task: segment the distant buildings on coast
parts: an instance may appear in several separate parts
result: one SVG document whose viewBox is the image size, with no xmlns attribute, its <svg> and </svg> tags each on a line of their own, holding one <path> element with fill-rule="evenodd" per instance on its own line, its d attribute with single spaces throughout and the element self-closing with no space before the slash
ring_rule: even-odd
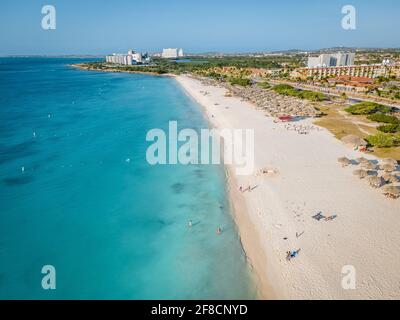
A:
<svg viewBox="0 0 400 320">
<path fill-rule="evenodd" d="M 352 65 L 348 66 L 328 67 L 323 67 L 301 68 L 295 70 L 290 74 L 291 78 L 299 78 L 304 79 L 311 78 L 319 80 L 326 78 L 343 76 L 358 77 L 364 77 L 372 79 L 380 77 L 388 77 L 394 73 L 398 74 L 398 66 L 391 66 L 380 64 L 375 64 L 373 65 Z"/>
<path fill-rule="evenodd" d="M 144 54 L 136 52 L 131 49 L 132 50 L 129 50 L 127 54 L 119 54 L 115 53 L 112 55 L 107 55 L 106 57 L 106 61 L 107 63 L 111 63 L 125 65 L 134 65 L 147 63 L 149 62 L 149 58 L 147 54 Z"/>
<path fill-rule="evenodd" d="M 343 53 L 340 52 L 332 54 L 322 54 L 317 57 L 308 57 L 308 67 L 296 69 L 290 73 L 290 78 L 322 80 L 323 79 L 339 77 L 339 78 L 350 77 L 374 79 L 380 77 L 399 76 L 399 66 L 394 64 L 387 60 L 385 60 L 380 64 L 371 64 L 355 65 L 355 53 Z"/>
<path fill-rule="evenodd" d="M 105 59 L 107 63 L 110 63 L 124 65 L 133 65 L 148 64 L 150 61 L 150 57 L 147 53 L 143 54 L 138 52 L 136 52 L 131 49 L 127 54 L 115 53 L 111 55 L 107 55 Z M 155 57 L 159 57 L 167 59 L 175 59 L 179 58 L 184 57 L 184 53 L 182 48 L 166 48 L 162 50 L 162 53 L 154 54 L 151 56 Z"/>
<path fill-rule="evenodd" d="M 180 49 L 176 48 L 165 48 L 167 49 L 163 49 L 161 56 L 163 58 L 169 59 L 174 58 L 174 59 L 185 56 L 184 55 L 183 50 L 181 47 Z"/>
<path fill-rule="evenodd" d="M 317 57 L 309 57 L 308 60 L 308 68 L 325 67 L 332 67 L 347 66 L 354 65 L 355 57 L 355 53 L 345 53 L 337 52 L 339 53 L 329 54 L 322 54 Z"/>
</svg>

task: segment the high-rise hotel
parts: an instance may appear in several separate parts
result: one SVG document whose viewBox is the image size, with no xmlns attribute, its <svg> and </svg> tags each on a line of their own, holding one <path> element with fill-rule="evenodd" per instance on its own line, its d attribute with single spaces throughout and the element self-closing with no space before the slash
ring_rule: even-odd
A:
<svg viewBox="0 0 400 320">
<path fill-rule="evenodd" d="M 322 54 L 317 57 L 309 57 L 308 60 L 308 68 L 325 67 L 332 67 L 347 66 L 354 65 L 355 57 L 355 53 L 342 53 L 338 52 L 340 53 L 330 54 Z"/>
<path fill-rule="evenodd" d="M 119 64 L 126 65 L 132 65 L 139 64 L 143 63 L 144 58 L 142 54 L 136 52 L 131 49 L 131 50 L 128 51 L 128 54 L 118 54 L 114 53 L 113 55 L 107 55 L 106 58 L 106 62 L 109 63 Z"/>
<path fill-rule="evenodd" d="M 162 58 L 171 59 L 169 58 L 175 59 L 179 57 L 183 57 L 184 56 L 183 49 L 173 48 L 165 48 L 167 49 L 163 49 L 162 54 L 161 53 Z"/>
</svg>

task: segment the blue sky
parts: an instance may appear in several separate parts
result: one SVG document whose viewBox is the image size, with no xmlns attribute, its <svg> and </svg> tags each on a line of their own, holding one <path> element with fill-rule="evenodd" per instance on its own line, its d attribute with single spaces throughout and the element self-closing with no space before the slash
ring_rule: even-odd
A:
<svg viewBox="0 0 400 320">
<path fill-rule="evenodd" d="M 237 52 L 280 50 L 296 48 L 303 49 L 313 49 L 336 46 L 379 47 L 400 47 L 400 0 L 286 0 L 282 1 L 258 0 L 218 0 L 186 1 L 176 0 L 78 0 L 0 0 L 0 55 L 27 54 L 102 54 L 120 51 L 124 52 L 131 47 L 136 50 L 153 52 L 159 51 L 164 47 L 182 47 L 187 52 L 205 52 L 214 51 Z M 344 31 L 341 26 L 341 7 L 348 4 L 353 5 L 357 10 L 357 30 Z M 47 4 L 54 5 L 57 13 L 57 29 L 44 31 L 41 27 L 42 14 L 40 9 Z"/>
</svg>

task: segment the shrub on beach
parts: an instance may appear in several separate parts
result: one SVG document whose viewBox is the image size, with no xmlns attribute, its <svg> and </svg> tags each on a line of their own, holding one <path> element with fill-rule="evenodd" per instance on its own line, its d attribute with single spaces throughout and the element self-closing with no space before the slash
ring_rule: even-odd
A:
<svg viewBox="0 0 400 320">
<path fill-rule="evenodd" d="M 276 92 L 280 94 L 293 96 L 298 97 L 299 97 L 299 95 L 300 91 L 289 85 L 284 84 L 280 84 L 275 86 L 274 85 L 273 90 Z"/>
<path fill-rule="evenodd" d="M 295 89 L 292 86 L 284 84 L 278 84 L 273 87 L 274 91 L 276 91 L 278 93 L 286 94 L 288 91 L 293 90 Z"/>
<path fill-rule="evenodd" d="M 208 73 L 207 72 L 207 77 L 210 77 L 218 80 L 219 79 L 223 78 L 224 77 L 220 74 L 213 71 L 212 71 Z"/>
<path fill-rule="evenodd" d="M 323 94 L 319 92 L 307 91 L 301 91 L 300 97 L 304 99 L 305 99 L 313 101 L 322 101 L 326 99 L 326 96 Z"/>
<path fill-rule="evenodd" d="M 267 82 L 261 82 L 257 83 L 257 86 L 263 89 L 267 89 L 271 88 L 271 85 Z"/>
<path fill-rule="evenodd" d="M 326 99 L 326 97 L 323 93 L 305 90 L 297 90 L 293 87 L 289 85 L 284 84 L 280 84 L 273 87 L 274 91 L 280 94 L 292 96 L 302 99 L 305 99 L 313 101 L 321 101 Z"/>
<path fill-rule="evenodd" d="M 365 139 L 370 145 L 381 148 L 385 148 L 392 147 L 398 145 L 399 141 L 398 137 L 388 134 L 383 133 L 379 133 L 375 135 L 371 135 L 365 138 Z"/>
<path fill-rule="evenodd" d="M 377 122 L 393 124 L 400 124 L 400 120 L 396 117 L 388 115 L 378 113 L 376 114 L 372 114 L 367 117 L 369 120 Z"/>
<path fill-rule="evenodd" d="M 158 74 L 165 74 L 169 72 L 167 70 L 162 68 L 159 68 L 154 71 Z"/>
<path fill-rule="evenodd" d="M 351 114 L 356 115 L 360 115 L 373 114 L 378 112 L 385 113 L 390 112 L 391 108 L 372 102 L 361 102 L 356 104 L 355 104 L 345 109 L 345 111 Z"/>
<path fill-rule="evenodd" d="M 251 80 L 244 78 L 230 78 L 230 80 L 229 81 L 231 85 L 247 86 L 251 85 Z"/>
<path fill-rule="evenodd" d="M 377 127 L 377 131 L 378 130 L 385 133 L 395 133 L 399 131 L 400 131 L 400 124 L 389 124 L 385 125 L 382 125 Z"/>
</svg>

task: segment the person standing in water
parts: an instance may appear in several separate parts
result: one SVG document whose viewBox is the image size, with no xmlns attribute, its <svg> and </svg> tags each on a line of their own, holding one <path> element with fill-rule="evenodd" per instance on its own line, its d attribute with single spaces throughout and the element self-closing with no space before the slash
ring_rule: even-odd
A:
<svg viewBox="0 0 400 320">
<path fill-rule="evenodd" d="M 188 227 L 191 228 L 192 226 L 192 220 L 189 220 L 188 223 Z"/>
</svg>

